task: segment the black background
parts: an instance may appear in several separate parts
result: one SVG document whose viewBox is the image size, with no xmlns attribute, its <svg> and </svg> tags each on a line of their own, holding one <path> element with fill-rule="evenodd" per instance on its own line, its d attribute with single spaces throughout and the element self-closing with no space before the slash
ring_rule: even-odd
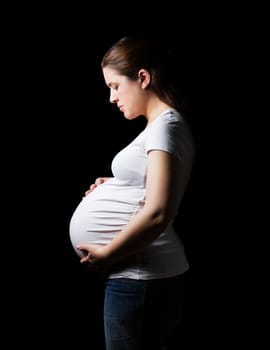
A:
<svg viewBox="0 0 270 350">
<path fill-rule="evenodd" d="M 7 156 L 10 171 L 8 176 L 13 188 L 8 201 L 8 221 L 11 231 L 8 241 L 10 247 L 8 259 L 10 263 L 8 283 L 15 295 L 12 305 L 16 318 L 8 322 L 12 327 L 25 324 L 26 330 L 20 337 L 28 343 L 33 342 L 33 332 L 40 343 L 53 344 L 71 343 L 81 347 L 102 350 L 103 343 L 102 326 L 102 282 L 83 268 L 74 252 L 69 241 L 69 220 L 84 192 L 96 177 L 109 175 L 112 157 L 144 127 L 144 120 L 127 121 L 109 102 L 109 91 L 103 80 L 100 63 L 103 54 L 114 41 L 127 34 L 149 32 L 169 41 L 178 54 L 183 70 L 184 84 L 190 100 L 191 114 L 197 145 L 197 157 L 193 174 L 176 224 L 184 240 L 191 268 L 187 278 L 186 305 L 183 328 L 179 330 L 172 348 L 176 350 L 179 339 L 185 349 L 192 349 L 199 340 L 201 345 L 218 349 L 236 335 L 240 308 L 236 274 L 237 268 L 236 247 L 240 237 L 235 235 L 237 196 L 230 197 L 238 182 L 235 174 L 236 128 L 228 127 L 228 119 L 232 118 L 231 62 L 235 56 L 235 43 L 232 39 L 231 27 L 234 17 L 229 21 L 217 12 L 215 17 L 201 17 L 192 12 L 174 12 L 173 8 L 157 16 L 138 12 L 134 17 L 88 12 L 75 15 L 71 8 L 60 11 L 37 11 L 33 17 L 20 18 L 19 22 L 6 28 L 12 40 L 7 40 L 7 91 L 11 93 L 5 129 L 8 133 Z M 235 127 L 240 120 L 239 115 L 234 121 Z"/>
</svg>

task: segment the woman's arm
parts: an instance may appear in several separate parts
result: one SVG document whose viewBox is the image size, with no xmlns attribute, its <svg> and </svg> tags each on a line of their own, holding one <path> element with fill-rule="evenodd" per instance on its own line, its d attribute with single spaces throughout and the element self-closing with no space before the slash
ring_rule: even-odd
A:
<svg viewBox="0 0 270 350">
<path fill-rule="evenodd" d="M 175 215 L 178 208 L 180 167 L 180 162 L 173 156 L 167 152 L 156 150 L 149 152 L 146 189 L 146 199 L 144 208 L 136 215 L 133 218 L 125 227 L 105 248 L 107 255 L 114 260 L 117 260 L 140 251 L 148 245 L 161 234 Z"/>
<path fill-rule="evenodd" d="M 142 250 L 161 234 L 169 223 L 174 217 L 178 207 L 179 201 L 179 187 L 181 172 L 179 160 L 167 152 L 156 150 L 149 152 L 146 189 L 146 199 L 144 208 L 131 219 L 131 220 L 117 236 L 107 245 L 103 246 L 97 245 L 80 245 L 78 248 L 89 252 L 89 254 L 80 260 L 81 262 L 104 263 L 112 263 Z"/>
</svg>

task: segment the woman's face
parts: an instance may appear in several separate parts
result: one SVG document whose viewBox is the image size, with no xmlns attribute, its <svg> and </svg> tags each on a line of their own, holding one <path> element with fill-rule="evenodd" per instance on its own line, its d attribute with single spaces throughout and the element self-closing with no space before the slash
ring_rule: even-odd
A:
<svg viewBox="0 0 270 350">
<path fill-rule="evenodd" d="M 125 118 L 131 120 L 141 115 L 145 115 L 146 103 L 146 93 L 144 89 L 144 84 L 138 75 L 138 80 L 129 80 L 126 76 L 118 74 L 116 70 L 108 67 L 103 67 L 103 74 L 105 81 L 106 85 L 110 88 L 110 102 L 116 104 L 120 111 L 124 113 Z"/>
</svg>

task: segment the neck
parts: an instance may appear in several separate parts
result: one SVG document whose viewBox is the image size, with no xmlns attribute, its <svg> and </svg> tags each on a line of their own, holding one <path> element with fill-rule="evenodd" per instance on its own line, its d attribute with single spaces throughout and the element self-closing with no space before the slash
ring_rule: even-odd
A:
<svg viewBox="0 0 270 350">
<path fill-rule="evenodd" d="M 172 108 L 172 107 L 156 98 L 154 98 L 149 102 L 145 116 L 147 120 L 147 124 L 151 123 L 153 120 L 166 110 Z"/>
</svg>

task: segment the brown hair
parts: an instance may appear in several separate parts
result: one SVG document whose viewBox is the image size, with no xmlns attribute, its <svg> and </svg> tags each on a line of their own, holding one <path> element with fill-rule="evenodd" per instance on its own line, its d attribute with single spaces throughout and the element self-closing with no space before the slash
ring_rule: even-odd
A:
<svg viewBox="0 0 270 350">
<path fill-rule="evenodd" d="M 111 47 L 105 54 L 101 62 L 101 68 L 108 66 L 115 70 L 120 74 L 125 76 L 132 80 L 137 80 L 139 69 L 145 69 L 150 73 L 151 81 L 148 88 L 152 90 L 161 100 L 182 113 L 185 111 L 185 105 L 181 85 L 181 80 L 178 73 L 180 63 L 177 61 L 173 51 L 169 50 L 168 48 L 155 38 L 151 37 L 143 37 L 127 36 L 122 38 L 111 46 Z"/>
</svg>

